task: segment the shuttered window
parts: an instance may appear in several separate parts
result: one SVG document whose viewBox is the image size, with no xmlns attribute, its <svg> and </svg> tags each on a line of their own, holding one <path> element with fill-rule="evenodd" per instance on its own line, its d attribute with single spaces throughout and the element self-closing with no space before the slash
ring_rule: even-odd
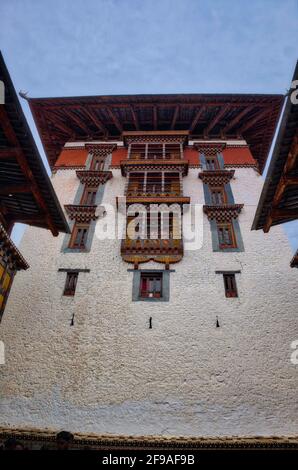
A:
<svg viewBox="0 0 298 470">
<path fill-rule="evenodd" d="M 87 238 L 88 232 L 88 226 L 75 224 L 70 241 L 70 245 L 69 246 L 70 248 L 81 249 L 85 249 L 86 247 Z"/>
<path fill-rule="evenodd" d="M 225 224 L 218 224 L 217 228 L 218 232 L 219 246 L 221 249 L 230 248 L 235 248 L 236 246 L 236 241 L 233 229 L 232 223 L 229 223 Z"/>
<path fill-rule="evenodd" d="M 225 293 L 226 297 L 238 297 L 236 282 L 235 274 L 223 274 L 224 284 L 225 289 Z"/>
<path fill-rule="evenodd" d="M 68 296 L 74 296 L 76 288 L 78 276 L 78 272 L 67 272 L 66 277 L 66 281 L 63 295 Z"/>
</svg>

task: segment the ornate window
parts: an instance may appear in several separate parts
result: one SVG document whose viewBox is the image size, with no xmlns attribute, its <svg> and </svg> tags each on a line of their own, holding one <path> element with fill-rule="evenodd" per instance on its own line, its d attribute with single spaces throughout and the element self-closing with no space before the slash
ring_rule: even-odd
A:
<svg viewBox="0 0 298 470">
<path fill-rule="evenodd" d="M 217 205 L 221 205 L 226 203 L 227 201 L 226 195 L 225 191 L 223 187 L 211 187 L 210 191 L 211 193 L 211 200 L 212 204 Z"/>
<path fill-rule="evenodd" d="M 87 238 L 88 234 L 88 230 L 89 226 L 87 225 L 75 224 L 73 230 L 70 240 L 69 248 L 70 247 L 71 248 L 84 250 L 86 247 Z"/>
<path fill-rule="evenodd" d="M 230 248 L 234 248 L 238 245 L 236 245 L 236 240 L 234 232 L 232 223 L 226 223 L 224 224 L 217 224 L 218 237 L 219 241 L 219 245 L 220 249 Z"/>
<path fill-rule="evenodd" d="M 206 169 L 209 170 L 215 170 L 219 169 L 219 165 L 218 160 L 216 156 L 206 156 Z"/>
<path fill-rule="evenodd" d="M 105 162 L 103 157 L 98 156 L 94 156 L 91 163 L 90 168 L 90 170 L 97 171 L 103 171 L 104 169 L 104 164 Z"/>
<path fill-rule="evenodd" d="M 81 201 L 81 204 L 88 205 L 94 205 L 95 203 L 97 191 L 97 188 L 92 188 L 87 186 L 84 191 L 83 194 Z"/>
</svg>

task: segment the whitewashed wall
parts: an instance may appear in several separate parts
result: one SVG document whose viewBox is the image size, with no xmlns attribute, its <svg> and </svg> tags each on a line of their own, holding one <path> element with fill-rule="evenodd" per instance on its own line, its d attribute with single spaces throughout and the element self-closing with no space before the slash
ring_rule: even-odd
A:
<svg viewBox="0 0 298 470">
<path fill-rule="evenodd" d="M 0 366 L 1 379 L 0 426 L 51 428 L 84 432 L 147 435 L 221 436 L 226 435 L 297 435 L 297 403 L 298 367 L 290 362 L 290 342 L 298 338 L 297 270 L 290 268 L 291 251 L 282 227 L 276 227 L 267 234 L 250 230 L 263 181 L 252 168 L 238 168 L 231 183 L 236 203 L 246 204 L 239 218 L 245 249 L 244 253 L 212 253 L 210 224 L 204 215 L 204 244 L 202 250 L 186 252 L 182 262 L 172 266 L 175 271 L 170 276 L 170 303 L 132 302 L 132 273 L 126 270 L 132 267 L 121 260 L 119 241 L 100 242 L 95 237 L 89 254 L 64 254 L 60 252 L 64 235 L 54 238 L 45 230 L 27 228 L 20 249 L 32 267 L 17 275 L 0 328 L 0 339 L 4 340 L 6 348 L 6 366 Z M 72 203 L 78 186 L 75 171 L 63 170 L 54 175 L 53 183 L 62 204 Z M 80 273 L 75 298 L 62 297 L 66 273 L 58 273 L 58 268 L 89 268 L 91 273 Z M 215 274 L 215 270 L 242 270 L 237 277 L 239 299 L 225 299 L 222 275 Z M 192 202 L 203 203 L 203 188 L 196 169 L 191 169 L 184 181 L 184 194 L 192 196 Z M 114 177 L 106 185 L 104 201 L 110 202 L 123 193 L 125 181 L 118 170 L 113 170 Z M 150 315 L 153 319 L 153 329 L 147 329 Z M 160 266 L 150 262 L 145 268 Z M 74 312 L 75 325 L 69 325 Z M 216 315 L 221 327 L 216 329 Z"/>
</svg>

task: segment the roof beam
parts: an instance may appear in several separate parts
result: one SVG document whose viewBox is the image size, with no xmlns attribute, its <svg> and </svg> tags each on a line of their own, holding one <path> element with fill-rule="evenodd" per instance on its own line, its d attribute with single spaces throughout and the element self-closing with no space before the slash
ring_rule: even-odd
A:
<svg viewBox="0 0 298 470">
<path fill-rule="evenodd" d="M 205 137 L 208 137 L 209 133 L 215 126 L 218 122 L 226 113 L 230 107 L 229 104 L 224 105 L 226 106 L 222 106 L 218 113 L 217 113 L 208 125 L 207 127 L 203 132 Z"/>
<path fill-rule="evenodd" d="M 298 158 L 298 139 L 295 135 L 295 137 L 286 161 L 283 172 L 280 178 L 274 194 L 272 204 L 272 208 L 269 213 L 266 220 L 264 227 L 264 232 L 268 232 L 273 222 L 274 218 L 279 218 L 275 215 L 282 209 L 278 209 L 278 205 L 279 205 L 282 199 L 285 189 L 289 186 L 298 186 L 298 176 L 289 175 L 289 171 L 291 171 L 294 167 Z"/>
<path fill-rule="evenodd" d="M 153 107 L 153 124 L 154 130 L 157 130 L 158 124 L 157 107 L 155 104 Z"/>
<path fill-rule="evenodd" d="M 95 126 L 99 128 L 105 137 L 109 136 L 108 135 L 108 131 L 101 121 L 99 119 L 95 114 L 93 110 L 86 107 L 84 108 L 81 109 L 92 121 L 95 125 Z"/>
<path fill-rule="evenodd" d="M 19 151 L 20 150 L 16 147 L 10 147 L 12 148 L 8 148 L 0 149 L 0 159 L 5 159 L 16 158 Z"/>
<path fill-rule="evenodd" d="M 272 109 L 271 108 L 267 108 L 261 112 L 257 112 L 257 114 L 250 120 L 240 128 L 238 132 L 240 135 L 244 133 L 245 131 L 251 127 L 258 121 L 265 117 L 267 114 L 271 113 Z"/>
<path fill-rule="evenodd" d="M 180 107 L 178 104 L 175 108 L 173 115 L 172 121 L 171 124 L 171 130 L 174 130 L 176 123 L 179 113 Z"/>
<path fill-rule="evenodd" d="M 264 225 L 263 230 L 266 234 L 270 229 L 272 225 L 275 220 L 290 219 L 294 220 L 298 218 L 298 208 L 290 209 L 282 209 L 272 208 L 267 217 L 266 221 Z"/>
<path fill-rule="evenodd" d="M 51 122 L 56 128 L 61 130 L 62 132 L 68 134 L 66 135 L 71 135 L 73 134 L 73 130 L 68 127 L 63 121 L 56 113 L 56 112 L 51 110 L 47 110 L 46 113 L 49 117 L 49 113 L 51 114 L 54 119 L 50 118 L 51 120 Z"/>
<path fill-rule="evenodd" d="M 10 217 L 9 212 L 7 218 L 7 219 L 13 221 L 13 223 L 22 223 L 31 225 L 38 224 L 46 224 L 47 220 L 45 214 L 40 213 L 33 215 L 29 215 L 27 216 L 23 214 L 12 214 Z"/>
<path fill-rule="evenodd" d="M 140 128 L 138 118 L 136 113 L 132 105 L 131 104 L 130 108 L 129 108 L 132 115 L 133 120 L 136 130 L 139 130 Z"/>
<path fill-rule="evenodd" d="M 298 218 L 298 206 L 297 208 L 289 209 L 274 209 L 272 213 L 273 220 L 274 219 L 286 219 L 290 218 L 294 219 Z"/>
<path fill-rule="evenodd" d="M 193 131 L 197 124 L 201 116 L 205 110 L 206 109 L 205 106 L 202 106 L 197 112 L 190 126 L 189 131 L 191 133 Z"/>
<path fill-rule="evenodd" d="M 111 111 L 110 107 L 105 107 L 106 110 L 111 119 L 116 127 L 120 133 L 121 134 L 123 130 L 122 126 L 112 110 Z"/>
<path fill-rule="evenodd" d="M 233 128 L 239 122 L 240 122 L 243 117 L 253 110 L 254 106 L 255 105 L 252 105 L 247 107 L 238 114 L 236 115 L 234 119 L 233 119 L 222 129 L 222 133 L 224 134 L 229 130 Z"/>
<path fill-rule="evenodd" d="M 10 184 L 12 185 L 7 185 L 0 187 L 0 195 L 12 195 L 18 193 L 26 193 L 31 192 L 31 186 L 28 184 L 18 184 L 20 185 Z"/>
<path fill-rule="evenodd" d="M 71 119 L 77 124 L 77 126 L 87 134 L 87 136 L 90 135 L 90 130 L 80 118 L 73 112 L 67 109 L 63 109 L 63 112 Z"/>
<path fill-rule="evenodd" d="M 46 204 L 27 161 L 22 149 L 19 144 L 18 139 L 10 122 L 6 112 L 4 106 L 0 106 L 0 123 L 8 140 L 11 144 L 19 149 L 17 153 L 17 160 L 23 173 L 30 184 L 32 193 L 37 202 L 39 206 L 44 212 L 46 221 L 53 235 L 57 236 L 59 233 L 55 226 L 51 215 Z"/>
<path fill-rule="evenodd" d="M 289 153 L 285 165 L 284 169 L 284 173 L 288 173 L 289 172 L 296 166 L 298 159 L 298 136 L 295 136 Z"/>
</svg>

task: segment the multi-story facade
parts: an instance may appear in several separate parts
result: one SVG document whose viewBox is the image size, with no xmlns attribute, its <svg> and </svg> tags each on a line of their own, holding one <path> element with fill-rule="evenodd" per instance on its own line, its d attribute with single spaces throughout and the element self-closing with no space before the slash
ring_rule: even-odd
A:
<svg viewBox="0 0 298 470">
<path fill-rule="evenodd" d="M 283 98 L 272 95 L 170 95 L 166 96 L 32 99 L 30 104 L 53 171 L 52 182 L 69 219 L 71 233 L 54 238 L 36 228 L 27 228 L 21 247 L 32 269 L 16 280 L 1 327 L 1 333 L 7 345 L 7 362 L 1 377 L 1 425 L 19 428 L 57 429 L 66 428 L 74 432 L 142 436 L 293 436 L 297 431 L 295 414 L 298 372 L 290 361 L 292 335 L 297 327 L 296 274 L 289 266 L 290 248 L 282 228 L 277 228 L 274 235 L 251 232 L 251 225 L 263 183 L 260 173 L 265 163 Z M 203 244 L 195 249 L 188 249 L 181 226 L 173 215 L 169 214 L 166 237 L 158 210 L 147 214 L 151 204 L 179 207 L 182 220 L 193 205 L 201 206 L 202 224 L 194 229 L 203 232 Z M 98 236 L 98 227 L 108 219 L 110 205 L 126 217 L 128 224 L 122 240 L 116 236 L 103 239 Z M 129 236 L 135 218 L 124 209 L 131 206 L 145 214 L 135 236 Z"/>
</svg>

